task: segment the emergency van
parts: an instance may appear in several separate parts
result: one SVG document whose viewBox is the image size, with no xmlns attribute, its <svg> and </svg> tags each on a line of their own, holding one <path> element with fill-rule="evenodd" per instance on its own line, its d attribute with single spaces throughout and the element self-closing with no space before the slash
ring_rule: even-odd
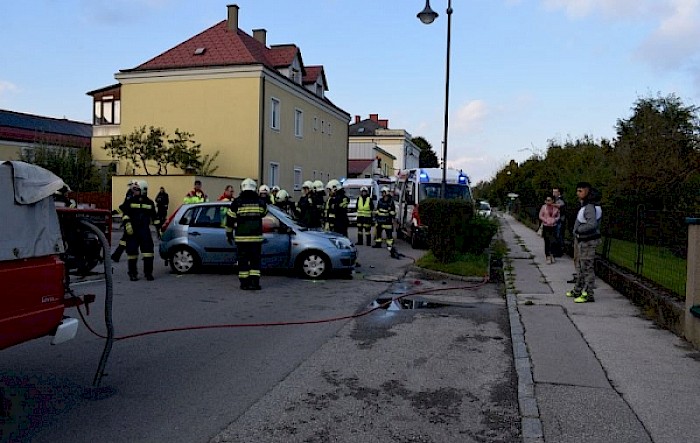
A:
<svg viewBox="0 0 700 443">
<path fill-rule="evenodd" d="M 443 170 L 439 168 L 417 168 L 400 171 L 397 175 L 394 197 L 397 203 L 397 236 L 408 240 L 413 248 L 417 248 L 425 244 L 427 229 L 421 222 L 418 210 L 420 202 L 429 198 L 442 198 L 442 178 Z M 472 202 L 472 196 L 469 177 L 460 170 L 446 169 L 446 186 L 445 199 L 461 199 Z"/>
</svg>

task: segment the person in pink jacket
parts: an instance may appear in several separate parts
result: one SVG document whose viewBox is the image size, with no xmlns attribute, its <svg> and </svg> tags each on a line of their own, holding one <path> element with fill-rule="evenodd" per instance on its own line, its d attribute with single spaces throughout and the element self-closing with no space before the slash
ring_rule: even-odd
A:
<svg viewBox="0 0 700 443">
<path fill-rule="evenodd" d="M 554 263 L 553 248 L 557 240 L 556 235 L 556 226 L 560 217 L 559 208 L 554 203 L 553 197 L 548 196 L 545 201 L 539 212 L 539 218 L 542 224 L 542 234 L 544 241 L 545 254 L 546 258 L 546 263 L 550 264 Z"/>
</svg>

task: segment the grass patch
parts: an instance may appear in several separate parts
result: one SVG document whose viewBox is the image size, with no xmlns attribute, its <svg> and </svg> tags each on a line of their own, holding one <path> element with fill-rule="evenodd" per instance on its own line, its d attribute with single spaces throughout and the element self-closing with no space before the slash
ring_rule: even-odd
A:
<svg viewBox="0 0 700 443">
<path fill-rule="evenodd" d="M 686 273 L 686 260 L 672 254 L 668 249 L 661 247 L 646 245 L 643 252 L 643 265 L 641 271 L 641 275 L 672 291 L 681 299 L 685 299 L 687 274 Z M 637 248 L 636 243 L 617 239 L 611 239 L 610 251 L 608 260 L 618 265 L 635 272 L 636 270 Z"/>
<path fill-rule="evenodd" d="M 422 268 L 443 272 L 455 275 L 465 276 L 482 277 L 488 274 L 488 255 L 484 253 L 480 254 L 475 254 L 467 253 L 457 254 L 454 260 L 448 263 L 440 263 L 434 256 L 430 251 L 416 262 L 416 265 Z"/>
</svg>

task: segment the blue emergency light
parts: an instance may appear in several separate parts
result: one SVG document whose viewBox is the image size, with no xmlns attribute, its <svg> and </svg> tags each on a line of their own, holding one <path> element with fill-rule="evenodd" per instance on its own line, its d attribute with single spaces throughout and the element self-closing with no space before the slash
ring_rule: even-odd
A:
<svg viewBox="0 0 700 443">
<path fill-rule="evenodd" d="M 422 169 L 419 175 L 419 181 L 422 182 L 429 182 L 429 177 L 427 173 L 424 171 Z"/>
</svg>

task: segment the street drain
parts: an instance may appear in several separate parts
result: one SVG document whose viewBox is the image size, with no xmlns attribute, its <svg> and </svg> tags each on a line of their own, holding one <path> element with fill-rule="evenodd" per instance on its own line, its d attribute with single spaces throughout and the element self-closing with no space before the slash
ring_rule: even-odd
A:
<svg viewBox="0 0 700 443">
<path fill-rule="evenodd" d="M 380 307 L 389 311 L 424 309 L 435 309 L 449 306 L 448 304 L 433 302 L 427 300 L 419 297 L 411 298 L 405 297 L 401 298 L 381 297 L 373 301 L 370 306 L 372 308 Z"/>
</svg>

